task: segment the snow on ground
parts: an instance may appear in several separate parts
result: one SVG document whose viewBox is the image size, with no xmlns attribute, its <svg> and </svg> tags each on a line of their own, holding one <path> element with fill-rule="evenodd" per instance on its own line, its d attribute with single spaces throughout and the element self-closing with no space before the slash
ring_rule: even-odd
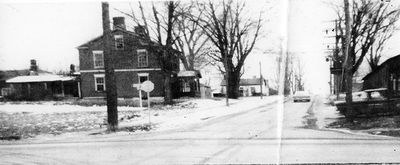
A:
<svg viewBox="0 0 400 165">
<path fill-rule="evenodd" d="M 227 107 L 224 99 L 218 101 L 212 100 L 208 100 L 202 99 L 189 101 L 197 105 L 197 107 L 192 109 L 178 110 L 167 111 L 151 110 L 150 113 L 151 114 L 150 121 L 158 124 L 158 130 L 172 129 L 179 128 L 186 126 L 186 125 L 201 122 L 207 119 L 227 115 L 244 111 L 275 101 L 278 97 L 274 96 L 266 97 L 262 100 L 258 97 L 244 97 L 237 100 L 229 100 L 231 106 Z M 134 124 L 144 124 L 149 122 L 148 116 L 148 112 L 149 111 L 145 110 L 144 114 L 136 120 L 132 120 L 126 123 L 121 123 L 121 126 L 128 126 Z"/>
<path fill-rule="evenodd" d="M 324 128 L 328 126 L 329 124 L 334 122 L 343 116 L 337 111 L 335 106 L 331 106 L 329 103 L 329 100 L 326 98 L 322 98 L 321 97 L 322 101 L 315 102 L 313 106 L 314 106 L 314 111 L 317 118 L 317 124 L 319 127 L 320 128 Z"/>
<path fill-rule="evenodd" d="M 28 104 L 24 103 L 18 104 L 7 103 L 0 105 L 0 112 L 9 113 L 37 113 L 41 114 L 54 113 L 60 113 L 81 112 L 106 112 L 108 107 L 104 106 L 94 106 L 86 107 L 88 106 L 70 105 L 66 104 L 58 105 L 53 102 L 49 101 L 51 102 L 46 102 L 38 104 Z M 118 107 L 119 112 L 120 111 L 137 111 L 142 110 L 145 108 L 135 107 Z"/>
<path fill-rule="evenodd" d="M 104 131 L 106 127 L 101 125 L 106 121 L 106 106 L 93 106 L 89 107 L 83 106 L 63 104 L 55 104 L 52 102 L 44 102 L 39 104 L 13 104 L 7 103 L 0 105 L 0 116 L 1 120 L 0 136 L 19 135 L 23 137 L 33 137 L 45 134 L 52 135 L 69 134 L 80 131 L 87 136 L 88 131 Z M 208 119 L 229 114 L 236 113 L 260 106 L 274 101 L 279 98 L 275 96 L 266 97 L 262 100 L 258 97 L 245 97 L 235 100 L 229 100 L 230 106 L 226 108 L 225 99 L 218 100 L 206 99 L 194 99 L 178 100 L 180 103 L 173 105 L 162 106 L 157 104 L 150 109 L 150 118 L 152 125 L 155 125 L 156 130 L 163 130 L 180 128 L 192 123 L 202 122 Z M 133 127 L 141 128 L 149 123 L 149 112 L 147 108 L 129 107 L 118 107 L 119 115 L 119 124 L 120 128 Z"/>
</svg>

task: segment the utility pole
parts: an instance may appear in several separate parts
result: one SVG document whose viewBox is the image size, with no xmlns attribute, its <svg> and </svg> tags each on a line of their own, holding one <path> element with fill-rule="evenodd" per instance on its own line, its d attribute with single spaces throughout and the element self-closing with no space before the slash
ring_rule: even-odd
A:
<svg viewBox="0 0 400 165">
<path fill-rule="evenodd" d="M 334 68 L 336 68 L 337 65 L 338 67 L 340 63 L 339 56 L 339 49 L 338 45 L 340 37 L 339 38 L 338 30 L 339 26 L 338 25 L 338 21 L 336 18 L 335 23 L 335 48 L 334 57 L 335 61 L 333 63 Z M 338 74 L 334 74 L 334 92 L 336 95 L 336 99 L 339 100 L 339 94 L 341 85 L 339 80 L 339 76 Z"/>
<path fill-rule="evenodd" d="M 112 36 L 110 27 L 109 12 L 109 6 L 108 2 L 102 2 L 102 12 L 103 34 L 103 49 L 104 64 L 105 74 L 106 94 L 106 98 L 107 102 L 108 130 L 112 132 L 115 132 L 118 128 L 118 120 L 117 99 L 117 91 L 115 77 L 114 72 L 113 57 L 112 55 L 113 51 Z"/>
<path fill-rule="evenodd" d="M 349 0 L 344 0 L 345 20 L 345 28 L 346 28 L 345 32 L 346 38 L 345 45 L 345 49 L 344 53 L 345 57 L 345 68 L 346 96 L 347 109 L 352 109 L 352 78 L 353 72 L 352 74 L 353 63 L 353 59 L 354 58 L 350 57 L 349 49 L 351 40 L 351 32 L 350 34 L 351 28 L 350 30 L 351 22 L 349 4 Z"/>
<path fill-rule="evenodd" d="M 261 62 L 259 62 L 260 76 L 260 98 L 263 99 L 263 89 L 262 91 L 263 83 L 263 79 L 261 71 L 262 71 L 261 64 Z"/>
</svg>

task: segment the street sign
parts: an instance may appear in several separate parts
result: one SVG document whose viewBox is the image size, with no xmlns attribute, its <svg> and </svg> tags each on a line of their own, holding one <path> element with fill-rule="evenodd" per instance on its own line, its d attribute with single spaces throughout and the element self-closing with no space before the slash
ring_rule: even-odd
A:
<svg viewBox="0 0 400 165">
<path fill-rule="evenodd" d="M 141 84 L 133 84 L 132 87 L 137 88 L 139 91 L 141 88 Z"/>
<path fill-rule="evenodd" d="M 150 92 L 154 89 L 154 85 L 151 81 L 147 80 L 148 81 L 144 81 L 141 85 L 141 90 L 145 91 L 146 92 Z"/>
<path fill-rule="evenodd" d="M 137 84 L 133 84 L 132 87 L 136 88 L 138 90 L 139 94 L 139 103 L 140 107 L 143 107 L 142 98 L 141 88 L 141 84 L 139 83 Z"/>
</svg>

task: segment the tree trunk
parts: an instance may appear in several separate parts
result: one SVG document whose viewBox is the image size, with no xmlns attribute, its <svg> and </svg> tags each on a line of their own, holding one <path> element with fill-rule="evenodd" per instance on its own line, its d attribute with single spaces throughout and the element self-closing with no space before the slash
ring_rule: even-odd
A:
<svg viewBox="0 0 400 165">
<path fill-rule="evenodd" d="M 233 72 L 227 72 L 229 73 L 228 80 L 229 81 L 228 85 L 228 89 L 227 93 L 229 98 L 236 99 L 239 97 L 240 76 L 237 73 Z"/>
<path fill-rule="evenodd" d="M 171 103 L 172 105 L 172 98 L 171 81 L 171 74 L 167 73 L 164 73 L 164 104 L 170 105 Z"/>
</svg>

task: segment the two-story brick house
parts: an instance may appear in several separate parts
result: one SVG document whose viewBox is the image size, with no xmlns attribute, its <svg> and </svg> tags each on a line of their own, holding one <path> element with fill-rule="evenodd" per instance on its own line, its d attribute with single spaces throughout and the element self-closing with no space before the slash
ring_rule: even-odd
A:
<svg viewBox="0 0 400 165">
<path fill-rule="evenodd" d="M 118 98 L 130 98 L 139 97 L 139 91 L 132 85 L 149 80 L 153 82 L 155 86 L 153 91 L 149 94 L 154 97 L 160 97 L 164 96 L 164 77 L 158 60 L 156 51 L 160 48 L 155 42 L 151 41 L 149 37 L 145 35 L 143 27 L 135 27 L 135 32 L 126 30 L 125 25 L 124 17 L 115 17 L 113 20 L 114 27 L 112 33 L 114 40 L 112 58 L 112 64 L 114 64 L 117 87 Z M 79 53 L 81 80 L 81 84 L 82 96 L 85 98 L 90 98 L 105 97 L 105 91 L 107 87 L 105 83 L 104 60 L 102 36 L 100 36 L 78 47 Z M 177 57 L 173 60 L 176 65 L 176 73 L 179 71 L 179 58 Z M 176 74 L 172 76 L 172 83 L 176 83 Z M 179 89 L 173 88 L 171 92 L 176 93 Z M 171 84 L 172 87 L 178 87 L 179 85 Z"/>
</svg>

